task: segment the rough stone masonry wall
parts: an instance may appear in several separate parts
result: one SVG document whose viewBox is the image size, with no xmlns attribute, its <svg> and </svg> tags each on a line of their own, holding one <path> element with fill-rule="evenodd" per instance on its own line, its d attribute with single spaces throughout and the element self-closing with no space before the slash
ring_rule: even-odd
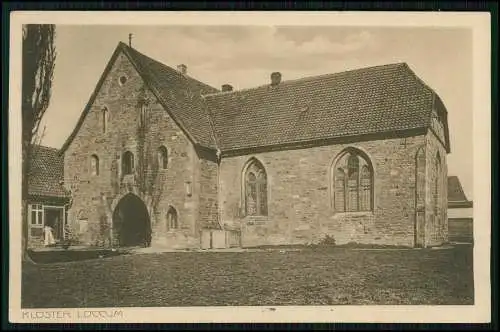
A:
<svg viewBox="0 0 500 332">
<path fill-rule="evenodd" d="M 217 186 L 218 180 L 218 174 L 217 163 L 200 157 L 200 173 L 198 185 L 199 189 L 199 224 L 198 233 L 202 228 L 219 229 L 218 220 L 218 190 Z"/>
<path fill-rule="evenodd" d="M 305 243 L 318 240 L 327 234 L 333 236 L 338 244 L 350 242 L 401 245 L 413 246 L 414 240 L 415 196 L 415 157 L 418 147 L 424 143 L 424 135 L 406 138 L 367 141 L 345 144 L 284 151 L 260 153 L 251 155 L 223 158 L 221 163 L 220 184 L 221 215 L 224 222 L 236 222 L 241 224 L 242 234 L 242 246 L 248 246 Z M 333 159 L 347 147 L 353 147 L 365 152 L 371 160 L 374 170 L 374 211 L 370 213 L 363 212 L 353 213 L 334 213 L 332 206 L 331 185 L 331 170 Z M 252 157 L 257 158 L 265 167 L 268 178 L 268 217 L 241 217 L 242 171 L 246 163 Z"/>
<path fill-rule="evenodd" d="M 447 208 L 448 203 L 447 196 L 447 154 L 443 145 L 432 131 L 429 131 L 426 137 L 426 166 L 427 170 L 426 183 L 426 245 L 431 246 L 439 245 L 448 241 L 448 231 Z M 435 216 L 434 191 L 434 182 L 437 178 L 439 185 L 438 193 L 440 206 L 437 211 L 440 215 L 441 224 Z M 441 160 L 441 172 L 437 173 L 436 160 L 436 156 L 438 152 Z"/>
<path fill-rule="evenodd" d="M 152 224 L 152 245 L 170 247 L 197 247 L 200 241 L 195 233 L 195 222 L 198 215 L 198 195 L 194 191 L 190 197 L 186 193 L 186 182 L 197 183 L 196 177 L 199 172 L 199 160 L 189 140 L 147 89 L 146 97 L 151 100 L 149 123 L 150 127 L 146 136 L 147 143 L 155 157 L 157 148 L 162 144 L 168 149 L 169 162 L 168 169 L 157 171 L 155 189 L 160 198 L 156 207 L 152 207 L 150 196 L 141 193 L 136 186 L 129 187 L 122 184 L 131 180 L 129 175 L 118 189 L 114 168 L 120 173 L 121 163 L 120 157 L 125 150 L 131 150 L 134 154 L 136 169 L 138 164 L 137 154 L 138 144 L 137 128 L 139 119 L 138 99 L 143 83 L 141 78 L 127 58 L 121 53 L 106 78 L 78 133 L 65 153 L 65 185 L 73 191 L 73 204 L 69 212 L 68 219 L 79 234 L 80 240 L 86 244 L 96 244 L 105 241 L 107 237 L 100 228 L 103 218 L 110 224 L 113 210 L 120 198 L 129 191 L 137 194 L 148 206 Z M 171 205 L 177 210 L 180 229 L 166 231 L 166 213 Z M 95 153 L 99 158 L 99 176 L 90 175 L 90 156 Z M 101 109 L 106 106 L 109 112 L 108 129 L 103 134 Z M 128 79 L 124 85 L 119 84 L 119 78 L 124 74 Z"/>
</svg>

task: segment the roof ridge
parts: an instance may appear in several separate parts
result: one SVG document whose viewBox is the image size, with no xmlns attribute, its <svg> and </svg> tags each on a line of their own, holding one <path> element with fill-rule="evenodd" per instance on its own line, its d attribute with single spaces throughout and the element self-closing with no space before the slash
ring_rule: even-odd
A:
<svg viewBox="0 0 500 332">
<path fill-rule="evenodd" d="M 294 79 L 286 80 L 282 81 L 279 85 L 281 86 L 296 83 L 301 83 L 313 81 L 345 74 L 366 70 L 380 69 L 384 67 L 409 67 L 406 62 L 396 62 L 387 64 L 373 66 L 363 67 L 331 73 L 307 76 Z M 242 92 L 246 92 L 260 89 L 271 86 L 268 84 L 263 84 L 258 86 L 242 89 L 230 91 L 223 91 L 206 94 L 201 95 L 204 97 L 209 97 L 219 95 L 237 94 Z"/>
<path fill-rule="evenodd" d="M 170 66 L 143 53 L 136 49 L 131 47 L 120 41 L 120 46 L 125 48 L 128 51 L 132 51 L 146 58 L 150 61 L 151 61 L 168 69 L 179 76 L 180 77 L 193 81 L 193 83 L 201 84 L 209 88 L 216 90 L 218 90 L 218 89 L 187 74 L 183 74 L 181 73 L 177 70 Z"/>
<path fill-rule="evenodd" d="M 122 50 L 130 59 L 136 65 L 139 72 L 147 76 L 144 80 L 149 81 L 151 89 L 166 110 L 170 108 L 167 104 L 172 101 L 172 97 L 166 96 L 162 90 L 161 81 L 166 78 L 172 81 L 179 82 L 182 86 L 191 96 L 191 102 L 197 104 L 199 109 L 198 117 L 205 118 L 200 121 L 207 121 L 204 125 L 208 126 L 207 130 L 210 137 L 211 143 L 203 142 L 205 140 L 193 134 L 192 130 L 185 121 L 189 121 L 185 115 L 180 115 L 170 111 L 170 115 L 177 124 L 181 128 L 194 144 L 198 144 L 207 147 L 217 146 L 217 141 L 212 122 L 211 114 L 205 110 L 206 106 L 201 97 L 201 91 L 210 90 L 218 91 L 216 88 L 181 73 L 177 70 L 169 66 L 134 49 L 122 44 Z M 184 107 L 176 102 L 177 107 Z M 182 104 L 184 102 L 178 101 Z"/>
<path fill-rule="evenodd" d="M 57 152 L 61 149 L 53 147 L 40 144 L 32 144 L 32 148 L 40 148 L 48 150 L 53 150 Z"/>
</svg>

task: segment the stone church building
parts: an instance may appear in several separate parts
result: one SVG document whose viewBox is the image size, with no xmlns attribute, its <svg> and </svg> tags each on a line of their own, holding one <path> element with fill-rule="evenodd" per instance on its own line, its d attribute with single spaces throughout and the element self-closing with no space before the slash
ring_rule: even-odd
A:
<svg viewBox="0 0 500 332">
<path fill-rule="evenodd" d="M 450 151 L 447 111 L 439 96 L 404 63 L 391 64 L 282 82 L 280 72 L 272 73 L 267 84 L 255 88 L 236 91 L 229 84 L 216 89 L 189 76 L 185 64 L 174 69 L 154 60 L 123 43 L 119 43 L 96 86 L 73 131 L 59 152 L 64 158 L 64 186 L 71 193 L 72 201 L 67 213 L 67 221 L 82 244 L 112 243 L 116 246 L 150 246 L 170 248 L 206 248 L 220 245 L 220 235 L 225 236 L 225 246 L 253 246 L 314 243 L 329 235 L 339 244 L 348 242 L 416 246 L 432 246 L 447 242 L 447 155 Z"/>
</svg>

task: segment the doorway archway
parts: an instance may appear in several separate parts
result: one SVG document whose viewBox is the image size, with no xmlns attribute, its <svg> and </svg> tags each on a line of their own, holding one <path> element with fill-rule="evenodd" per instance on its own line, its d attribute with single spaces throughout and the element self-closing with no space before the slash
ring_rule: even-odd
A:
<svg viewBox="0 0 500 332">
<path fill-rule="evenodd" d="M 147 208 L 141 199 L 137 196 L 131 193 L 129 193 L 122 198 L 115 207 L 113 214 L 113 226 L 119 246 L 125 247 L 128 246 L 138 246 L 149 247 L 151 243 L 151 224 L 149 214 Z"/>
</svg>

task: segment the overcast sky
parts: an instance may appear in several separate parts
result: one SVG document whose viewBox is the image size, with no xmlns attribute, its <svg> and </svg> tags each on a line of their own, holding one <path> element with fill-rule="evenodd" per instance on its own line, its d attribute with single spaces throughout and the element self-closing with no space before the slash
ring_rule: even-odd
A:
<svg viewBox="0 0 500 332">
<path fill-rule="evenodd" d="M 100 76 L 119 41 L 128 42 L 128 34 L 133 33 L 132 46 L 142 53 L 173 67 L 180 63 L 187 64 L 189 75 L 217 88 L 226 83 L 233 85 L 235 89 L 247 88 L 268 83 L 270 72 L 281 71 L 284 80 L 336 72 L 368 66 L 399 62 L 405 62 L 429 85 L 439 94 L 448 110 L 451 145 L 451 152 L 448 156 L 449 175 L 458 175 L 469 199 L 473 199 L 472 170 L 472 35 L 470 30 L 454 28 L 384 28 L 324 26 L 313 27 L 221 26 L 164 26 L 160 27 L 130 26 L 77 26 L 57 25 L 56 30 L 57 61 L 55 69 L 52 98 L 44 122 L 46 128 L 43 144 L 60 148 L 74 127 Z"/>
</svg>

